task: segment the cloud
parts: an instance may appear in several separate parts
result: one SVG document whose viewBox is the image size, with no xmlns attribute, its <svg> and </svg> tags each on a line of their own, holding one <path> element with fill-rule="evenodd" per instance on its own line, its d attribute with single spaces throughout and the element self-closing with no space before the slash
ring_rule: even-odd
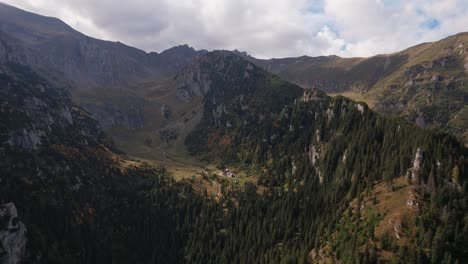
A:
<svg viewBox="0 0 468 264">
<path fill-rule="evenodd" d="M 394 52 L 423 41 L 433 41 L 452 34 L 467 30 L 468 20 L 468 4 L 461 0 L 297 0 L 165 0 L 129 0 L 125 1 L 103 0 L 6 0 L 6 2 L 36 13 L 60 18 L 76 29 L 94 37 L 117 41 L 149 51 L 160 51 L 175 45 L 186 43 L 200 49 L 235 49 L 244 50 L 257 57 L 278 57 L 308 55 L 314 56 L 336 54 L 342 56 L 366 56 L 382 53 Z"/>
<path fill-rule="evenodd" d="M 336 32 L 332 31 L 328 26 L 325 26 L 316 34 L 315 39 L 318 45 L 318 52 L 321 54 L 337 54 L 343 51 L 346 47 L 346 45 L 344 39 L 339 38 Z"/>
<path fill-rule="evenodd" d="M 339 37 L 345 40 L 347 47 L 338 54 L 344 56 L 366 56 L 379 53 L 388 53 L 397 51 L 418 43 L 437 40 L 446 36 L 468 30 L 468 2 L 461 0 L 413 0 L 409 1 L 373 0 L 327 0 L 324 10 L 326 16 L 331 18 L 335 22 L 335 26 L 340 33 Z"/>
</svg>

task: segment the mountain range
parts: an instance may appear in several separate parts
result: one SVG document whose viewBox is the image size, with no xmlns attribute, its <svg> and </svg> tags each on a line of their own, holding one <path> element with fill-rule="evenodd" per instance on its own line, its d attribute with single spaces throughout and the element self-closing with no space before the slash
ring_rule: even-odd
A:
<svg viewBox="0 0 468 264">
<path fill-rule="evenodd" d="M 163 85 L 163 80 L 169 79 L 193 60 L 206 54 L 206 50 L 196 50 L 186 45 L 177 46 L 159 53 L 148 53 L 125 45 L 119 42 L 102 41 L 84 35 L 57 19 L 40 16 L 3 4 L 1 10 L 2 33 L 0 43 L 0 61 L 13 61 L 30 66 L 48 76 L 53 81 L 60 81 L 71 87 L 76 101 L 79 102 L 99 119 L 105 128 L 120 125 L 133 129 L 143 126 L 142 110 L 135 106 L 145 100 L 147 93 Z M 368 58 L 342 58 L 335 56 L 307 57 L 262 60 L 251 57 L 246 52 L 233 51 L 238 55 L 290 82 L 294 83 L 304 88 L 316 87 L 330 94 L 342 94 L 356 100 L 364 101 L 378 112 L 391 117 L 399 117 L 416 123 L 423 128 L 438 127 L 457 135 L 466 142 L 467 138 L 468 124 L 465 117 L 467 113 L 466 82 L 468 69 L 467 50 L 468 33 L 461 33 L 433 43 L 424 43 L 393 54 L 379 55 Z M 135 103 L 128 105 L 117 97 L 135 97 Z M 117 112 L 119 116 L 114 117 L 108 112 Z M 101 93 L 105 102 L 96 103 L 100 100 Z M 108 99 L 115 94 L 117 98 Z"/>
<path fill-rule="evenodd" d="M 160 53 L 148 53 L 121 43 L 94 39 L 77 31 L 58 19 L 42 16 L 0 3 L 0 175 L 0 263 L 381 263 L 462 263 L 468 259 L 467 185 L 468 95 L 468 33 L 461 33 L 433 43 L 424 43 L 396 53 L 365 58 L 343 58 L 332 56 L 273 59 L 257 59 L 244 52 L 195 50 L 187 45 L 176 46 Z"/>
<path fill-rule="evenodd" d="M 264 60 L 259 60 L 244 54 L 245 58 L 288 81 L 295 83 L 303 87 L 317 87 L 328 93 L 335 94 L 342 94 L 353 99 L 365 101 L 376 111 L 391 117 L 401 117 L 416 123 L 422 128 L 438 127 L 451 132 L 461 137 L 466 143 L 468 127 L 466 122 L 467 110 L 467 81 L 468 64 L 467 49 L 468 33 L 461 33 L 433 43 L 424 43 L 393 54 L 379 55 L 368 58 L 341 58 L 336 56 L 320 57 L 306 57 Z"/>
</svg>

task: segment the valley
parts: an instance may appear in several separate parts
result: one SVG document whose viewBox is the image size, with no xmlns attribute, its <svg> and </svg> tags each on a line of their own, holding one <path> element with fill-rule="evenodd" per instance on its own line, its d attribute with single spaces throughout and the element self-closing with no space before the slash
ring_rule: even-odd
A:
<svg viewBox="0 0 468 264">
<path fill-rule="evenodd" d="M 0 263 L 307 263 L 462 263 L 468 259 L 468 226 L 467 71 L 468 33 L 462 33 L 431 43 L 424 43 L 396 53 L 363 58 L 345 58 L 330 56 L 271 59 L 257 59 L 244 52 L 223 50 L 197 50 L 187 45 L 175 46 L 159 53 L 142 51 L 119 42 L 105 41 L 86 36 L 58 19 L 42 16 L 0 3 L 0 194 Z"/>
</svg>

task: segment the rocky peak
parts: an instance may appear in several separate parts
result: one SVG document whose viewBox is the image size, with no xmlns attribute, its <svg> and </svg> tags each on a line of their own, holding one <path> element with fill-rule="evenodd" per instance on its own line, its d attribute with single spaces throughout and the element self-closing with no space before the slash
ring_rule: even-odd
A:
<svg viewBox="0 0 468 264">
<path fill-rule="evenodd" d="M 240 78 L 244 79 L 249 78 L 256 67 L 252 64 L 246 61 L 240 57 L 228 51 L 213 51 L 197 59 L 192 63 L 183 68 L 175 77 L 176 82 L 180 84 L 177 90 L 178 97 L 182 100 L 187 102 L 192 100 L 196 97 L 204 97 L 210 89 L 214 78 L 218 79 L 229 78 L 233 78 L 227 81 L 234 81 Z"/>
<path fill-rule="evenodd" d="M 181 58 L 189 56 L 190 57 L 197 53 L 197 56 L 199 52 L 192 47 L 191 47 L 186 44 L 181 45 L 175 46 L 164 51 L 159 54 L 162 56 L 168 56 L 181 57 Z M 204 53 L 204 51 L 200 51 L 200 53 Z"/>
<path fill-rule="evenodd" d="M 244 51 L 240 51 L 236 49 L 232 51 L 232 53 L 241 57 L 245 58 L 249 58 L 251 57 L 248 53 Z"/>
</svg>

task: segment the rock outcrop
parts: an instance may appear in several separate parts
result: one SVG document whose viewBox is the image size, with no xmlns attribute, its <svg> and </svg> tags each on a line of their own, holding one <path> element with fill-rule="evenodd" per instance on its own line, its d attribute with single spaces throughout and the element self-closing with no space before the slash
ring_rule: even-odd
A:
<svg viewBox="0 0 468 264">
<path fill-rule="evenodd" d="M 26 236 L 27 230 L 26 226 L 19 220 L 17 210 L 14 203 L 9 203 L 0 205 L 0 263 L 5 264 L 14 264 L 21 263 L 24 258 L 26 254 L 26 250 L 27 238 Z"/>
<path fill-rule="evenodd" d="M 4 4 L 0 3 L 0 63 L 13 63 L 29 67 L 53 84 L 65 87 L 73 92 L 73 101 L 78 102 L 98 120 L 103 128 L 111 128 L 119 125 L 132 130 L 142 127 L 144 122 L 140 103 L 130 106 L 135 96 L 145 98 L 150 89 L 146 90 L 148 82 L 152 84 L 170 78 L 185 66 L 195 59 L 204 55 L 206 50 L 196 50 L 186 45 L 177 46 L 159 53 L 142 51 L 119 42 L 105 41 L 89 37 L 75 30 L 57 18 L 46 17 L 35 14 Z M 37 140 L 33 135 L 39 135 L 44 130 L 31 128 L 25 133 L 13 136 L 11 141 L 20 143 L 28 148 L 35 148 Z M 117 95 L 128 96 L 128 101 L 108 103 Z M 144 87 L 141 94 L 134 93 L 136 87 Z M 64 117 L 69 119 L 70 115 L 64 112 Z"/>
<path fill-rule="evenodd" d="M 51 143 L 57 139 L 57 133 L 63 134 L 69 128 L 74 127 L 75 131 L 80 136 L 70 140 L 75 144 L 89 144 L 100 141 L 99 137 L 103 136 L 102 131 L 96 128 L 95 121 L 91 119 L 88 113 L 71 102 L 70 96 L 67 91 L 51 84 L 29 68 L 16 64 L 10 64 L 6 65 L 0 65 L 0 95 L 2 99 L 0 106 L 0 117 L 2 121 L 0 125 L 0 146 L 18 147 L 27 150 L 36 150 L 46 143 Z"/>
<path fill-rule="evenodd" d="M 316 149 L 314 145 L 310 144 L 312 145 L 309 147 L 308 155 L 309 161 L 312 166 L 315 166 L 317 161 L 319 160 L 319 153 L 318 149 Z"/>
<path fill-rule="evenodd" d="M 413 166 L 409 171 L 411 174 L 410 178 L 412 183 L 418 183 L 419 179 L 419 171 L 422 163 L 423 157 L 423 153 L 421 149 L 419 148 L 418 148 L 413 161 Z"/>
</svg>

